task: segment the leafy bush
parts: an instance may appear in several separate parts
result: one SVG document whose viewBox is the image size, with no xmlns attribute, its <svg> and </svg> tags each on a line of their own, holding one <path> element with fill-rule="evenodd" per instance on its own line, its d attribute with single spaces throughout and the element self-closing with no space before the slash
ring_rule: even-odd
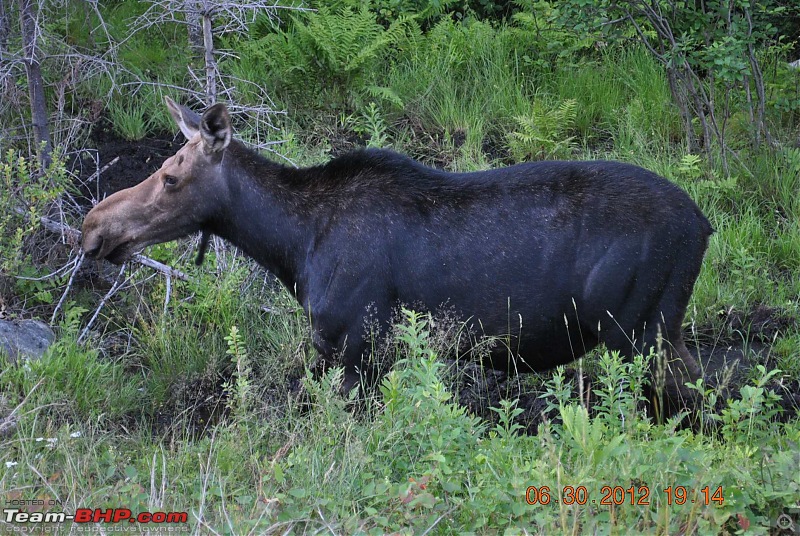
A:
<svg viewBox="0 0 800 536">
<path fill-rule="evenodd" d="M 539 71 L 549 72 L 556 66 L 556 62 L 571 63 L 577 54 L 593 50 L 597 44 L 596 36 L 588 32 L 576 32 L 572 22 L 565 19 L 557 3 L 544 0 L 518 0 L 516 3 L 520 9 L 511 18 L 512 23 L 509 30 L 526 44 L 522 57 L 523 62 Z"/>
<path fill-rule="evenodd" d="M 30 251 L 25 247 L 30 245 L 30 239 L 40 227 L 40 218 L 46 215 L 50 205 L 66 191 L 70 185 L 63 161 L 55 151 L 49 168 L 41 169 L 36 163 L 13 150 L 9 150 L 0 164 L 0 272 L 7 274 L 17 273 L 30 258 Z"/>
<path fill-rule="evenodd" d="M 375 0 L 371 8 L 378 14 L 382 23 L 388 24 L 403 17 L 414 17 L 420 24 L 424 28 L 428 28 L 434 23 L 444 14 L 452 10 L 462 8 L 463 0 Z"/>
<path fill-rule="evenodd" d="M 782 41 L 771 21 L 788 10 L 779 2 L 753 3 L 747 0 L 710 0 L 699 3 L 684 2 L 679 9 L 664 9 L 666 4 L 641 2 L 620 4 L 606 0 L 569 0 L 560 5 L 564 14 L 579 30 L 597 32 L 602 27 L 608 41 L 627 44 L 633 34 L 663 67 L 669 77 L 673 101 L 680 112 L 688 149 L 694 153 L 701 145 L 710 161 L 718 158 L 721 166 L 729 173 L 727 156 L 737 140 L 725 138 L 739 130 L 749 130 L 743 140 L 749 139 L 753 147 L 772 140 L 766 115 L 767 100 L 761 63 L 763 56 L 756 47 L 769 49 L 771 44 Z M 726 128 L 730 118 L 732 126 L 746 122 L 743 115 L 736 119 L 736 110 L 743 110 L 749 117 L 748 129 L 735 128 L 727 133 Z"/>
<path fill-rule="evenodd" d="M 451 474 L 455 470 L 464 467 L 450 467 L 451 463 L 461 457 L 461 452 L 474 448 L 482 428 L 479 420 L 475 417 L 467 415 L 465 409 L 452 403 L 452 395 L 441 380 L 443 365 L 429 345 L 428 318 L 412 311 L 404 311 L 405 322 L 399 326 L 399 355 L 404 356 L 382 382 L 381 389 L 385 410 L 380 414 L 381 427 L 387 428 L 387 436 L 402 445 L 402 449 L 420 453 L 419 463 L 407 464 L 407 459 L 399 458 L 390 450 L 386 451 L 386 468 L 394 467 L 394 476 L 404 477 L 409 474 L 427 474 L 433 472 L 438 476 Z"/>
</svg>

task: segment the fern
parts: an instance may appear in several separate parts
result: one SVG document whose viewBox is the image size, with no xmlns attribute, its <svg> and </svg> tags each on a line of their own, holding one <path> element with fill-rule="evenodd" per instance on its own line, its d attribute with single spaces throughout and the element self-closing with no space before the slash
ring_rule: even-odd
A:
<svg viewBox="0 0 800 536">
<path fill-rule="evenodd" d="M 392 88 L 383 86 L 372 85 L 368 85 L 365 89 L 366 94 L 370 97 L 388 102 L 400 109 L 404 109 L 404 103 L 402 99 Z"/>
<path fill-rule="evenodd" d="M 704 172 L 701 166 L 702 164 L 702 158 L 698 155 L 688 153 L 683 156 L 677 166 L 678 171 L 681 175 L 690 179 L 697 179 L 701 178 Z"/>
<path fill-rule="evenodd" d="M 380 148 L 385 147 L 388 143 L 388 137 L 386 133 L 387 128 L 378 108 L 373 101 L 362 115 L 363 130 L 361 133 L 369 136 L 367 147 Z"/>
<path fill-rule="evenodd" d="M 567 135 L 574 124 L 577 111 L 577 102 L 571 98 L 562 102 L 557 107 L 550 107 L 541 100 L 537 100 L 533 105 L 530 113 L 526 115 L 516 116 L 517 130 L 507 135 L 508 147 L 513 157 L 517 160 L 556 158 L 570 157 L 576 146 L 575 137 Z"/>
<path fill-rule="evenodd" d="M 320 6 L 318 11 L 293 15 L 288 29 L 275 31 L 249 43 L 242 43 L 242 56 L 247 56 L 252 64 L 254 58 L 266 66 L 276 85 L 282 86 L 288 93 L 306 93 L 311 88 L 324 88 L 333 90 L 326 95 L 347 95 L 355 91 L 358 97 L 369 95 L 400 105 L 401 101 L 391 90 L 370 84 L 370 78 L 389 53 L 397 49 L 401 42 L 412 34 L 413 17 L 401 16 L 386 28 L 377 22 L 376 15 L 365 6 L 357 10 L 348 6 L 336 8 Z"/>
</svg>

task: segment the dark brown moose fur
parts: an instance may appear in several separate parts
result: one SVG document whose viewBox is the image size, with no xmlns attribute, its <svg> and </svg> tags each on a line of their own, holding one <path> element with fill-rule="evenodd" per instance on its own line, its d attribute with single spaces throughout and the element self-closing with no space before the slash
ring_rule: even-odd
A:
<svg viewBox="0 0 800 536">
<path fill-rule="evenodd" d="M 363 362 L 370 348 L 365 340 L 366 314 L 384 330 L 397 304 L 412 304 L 434 312 L 442 306 L 460 315 L 473 330 L 508 341 L 493 351 L 490 366 L 515 371 L 541 370 L 572 361 L 600 343 L 628 357 L 661 345 L 666 369 L 664 392 L 673 411 L 692 398 L 683 383 L 700 377 L 700 369 L 683 342 L 681 325 L 712 229 L 695 203 L 679 187 L 643 168 L 615 162 L 535 162 L 475 173 L 449 173 L 427 167 L 389 150 L 366 150 L 343 156 L 315 168 L 294 169 L 269 161 L 233 139 L 226 107 L 215 104 L 201 116 L 168 100 L 169 110 L 189 142 L 140 185 L 114 194 L 99 204 L 85 218 L 83 246 L 87 256 L 121 262 L 141 247 L 201 231 L 226 238 L 275 274 L 296 297 L 311 321 L 314 345 L 325 359 L 341 354 L 346 372 L 345 389 L 373 371 Z"/>
</svg>

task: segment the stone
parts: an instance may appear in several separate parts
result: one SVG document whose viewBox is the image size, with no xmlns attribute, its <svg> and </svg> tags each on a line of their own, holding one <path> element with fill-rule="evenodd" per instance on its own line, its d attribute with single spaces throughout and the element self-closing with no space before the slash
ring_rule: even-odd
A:
<svg viewBox="0 0 800 536">
<path fill-rule="evenodd" d="M 38 320 L 18 320 L 14 321 L 0 320 L 0 352 L 7 354 L 13 364 L 20 356 L 24 359 L 39 359 L 55 339 L 55 334 L 47 324 Z"/>
</svg>

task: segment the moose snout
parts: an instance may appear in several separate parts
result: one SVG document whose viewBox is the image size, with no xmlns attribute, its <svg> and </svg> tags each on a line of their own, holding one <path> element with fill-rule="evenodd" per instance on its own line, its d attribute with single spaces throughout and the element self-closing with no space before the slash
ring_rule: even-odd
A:
<svg viewBox="0 0 800 536">
<path fill-rule="evenodd" d="M 98 258 L 102 248 L 104 240 L 103 236 L 97 224 L 95 214 L 92 213 L 95 211 L 90 211 L 85 218 L 82 228 L 82 248 L 85 255 L 91 258 Z"/>
<path fill-rule="evenodd" d="M 97 234 L 90 236 L 84 233 L 82 244 L 82 248 L 86 256 L 94 259 L 98 258 L 103 244 L 103 238 L 101 235 Z"/>
<path fill-rule="evenodd" d="M 105 257 L 114 246 L 118 239 L 118 231 L 117 226 L 113 224 L 113 220 L 112 215 L 108 213 L 108 198 L 89 211 L 84 220 L 82 227 L 82 248 L 85 255 L 90 258 L 95 259 L 99 259 Z"/>
</svg>

